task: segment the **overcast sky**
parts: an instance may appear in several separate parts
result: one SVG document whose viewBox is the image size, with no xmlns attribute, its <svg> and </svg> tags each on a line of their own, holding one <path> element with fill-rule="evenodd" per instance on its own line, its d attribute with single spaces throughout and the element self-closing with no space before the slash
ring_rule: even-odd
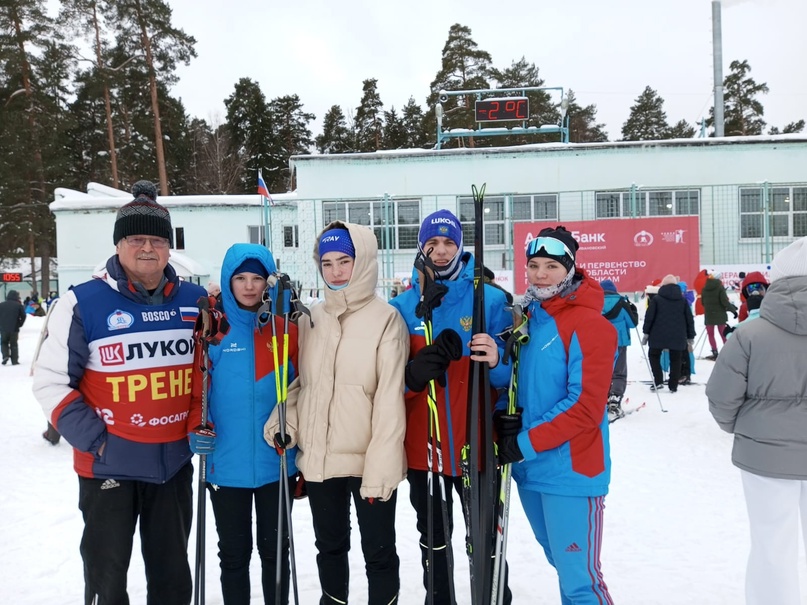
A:
<svg viewBox="0 0 807 605">
<path fill-rule="evenodd" d="M 318 135 L 325 112 L 336 103 L 348 114 L 360 104 L 362 80 L 375 77 L 385 109 L 402 107 L 411 95 L 423 107 L 432 80 L 440 68 L 441 54 L 452 23 L 468 25 L 479 48 L 490 52 L 494 67 L 503 68 L 522 57 L 538 66 L 546 85 L 573 89 L 581 106 L 594 103 L 611 139 L 618 139 L 632 104 L 647 84 L 661 94 L 670 124 L 684 118 L 693 125 L 707 115 L 714 99 L 711 0 L 586 0 L 499 2 L 475 0 L 282 0 L 167 0 L 173 9 L 173 24 L 196 38 L 198 57 L 178 70 L 180 81 L 174 89 L 192 116 L 223 121 L 225 113 L 223 99 L 230 95 L 238 78 L 248 77 L 258 82 L 267 99 L 297 93 L 307 110 L 318 116 L 311 129 Z M 771 92 L 762 98 L 767 124 L 780 127 L 807 116 L 807 34 L 807 0 L 722 0 L 724 76 L 732 60 L 749 60 L 754 80 L 767 83 Z"/>
</svg>

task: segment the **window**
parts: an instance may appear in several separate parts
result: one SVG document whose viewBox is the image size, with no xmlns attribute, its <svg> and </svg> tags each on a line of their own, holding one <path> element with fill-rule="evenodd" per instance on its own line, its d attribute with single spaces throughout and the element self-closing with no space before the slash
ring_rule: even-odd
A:
<svg viewBox="0 0 807 605">
<path fill-rule="evenodd" d="M 249 243 L 265 245 L 264 232 L 264 228 L 263 224 L 258 226 L 248 226 L 248 239 Z"/>
<path fill-rule="evenodd" d="M 527 222 L 557 219 L 558 199 L 557 194 L 524 194 L 509 196 L 489 196 L 484 199 L 484 242 L 486 246 L 507 246 L 511 244 L 512 226 L 507 222 Z M 475 213 L 472 197 L 458 197 L 459 216 L 462 227 L 464 244 L 469 247 L 473 247 L 475 237 L 474 228 Z"/>
<path fill-rule="evenodd" d="M 610 192 L 597 192 L 595 196 L 596 211 L 596 218 L 640 217 L 649 216 L 699 215 L 699 206 L 700 190 L 695 189 L 687 190 L 652 190 L 644 191 L 636 190 L 632 199 L 630 190 Z"/>
<path fill-rule="evenodd" d="M 763 238 L 766 233 L 772 237 L 801 237 L 807 235 L 807 186 L 776 186 L 765 189 L 759 187 L 739 188 L 740 206 L 740 236 L 744 239 Z M 764 222 L 766 218 L 766 205 L 768 225 L 766 231 Z M 765 198 L 767 192 L 767 205 Z"/>
<path fill-rule="evenodd" d="M 506 244 L 505 235 L 505 196 L 490 196 L 484 198 L 484 244 L 488 246 L 502 246 Z M 472 197 L 459 197 L 460 218 L 463 234 L 463 243 L 465 247 L 473 247 L 475 242 L 475 211 Z"/>
<path fill-rule="evenodd" d="M 380 249 L 402 249 L 417 248 L 417 236 L 420 224 L 420 200 L 390 200 L 369 201 L 323 202 L 323 214 L 324 226 L 334 220 L 340 220 L 347 221 L 372 228 L 376 237 Z"/>
<path fill-rule="evenodd" d="M 289 248 L 299 248 L 299 230 L 297 225 L 292 226 L 283 226 L 283 233 L 284 247 Z"/>
<path fill-rule="evenodd" d="M 185 250 L 184 228 L 182 227 L 175 228 L 174 246 L 176 250 Z"/>
</svg>

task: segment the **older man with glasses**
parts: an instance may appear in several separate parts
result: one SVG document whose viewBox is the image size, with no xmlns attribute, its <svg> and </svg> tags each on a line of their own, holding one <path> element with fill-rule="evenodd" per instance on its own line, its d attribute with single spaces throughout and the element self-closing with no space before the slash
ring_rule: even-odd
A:
<svg viewBox="0 0 807 605">
<path fill-rule="evenodd" d="M 37 365 L 33 390 L 49 420 L 74 448 L 74 467 L 79 477 L 79 505 L 85 524 L 80 549 L 84 563 L 85 603 L 129 603 L 126 586 L 134 532 L 138 523 L 148 585 L 147 603 L 186 605 L 191 602 L 192 586 L 187 547 L 192 521 L 192 466 L 187 434 L 201 422 L 199 399 L 190 392 L 194 348 L 192 342 L 198 299 L 207 294 L 202 287 L 180 280 L 168 262 L 173 234 L 169 211 L 157 202 L 156 186 L 142 180 L 133 186 L 134 200 L 119 208 L 112 236 L 117 249 L 101 273 L 67 292 L 53 311 Z"/>
</svg>

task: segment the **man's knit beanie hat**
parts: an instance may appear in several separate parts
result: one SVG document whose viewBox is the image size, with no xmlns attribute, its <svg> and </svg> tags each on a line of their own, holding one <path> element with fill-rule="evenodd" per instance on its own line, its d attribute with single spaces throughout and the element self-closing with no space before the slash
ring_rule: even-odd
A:
<svg viewBox="0 0 807 605">
<path fill-rule="evenodd" d="M 156 202 L 157 194 L 156 186 L 148 181 L 142 180 L 135 183 L 132 188 L 132 194 L 135 199 L 120 208 L 117 214 L 113 235 L 113 241 L 117 245 L 119 241 L 125 237 L 139 235 L 161 237 L 169 240 L 169 245 L 173 248 L 173 230 L 169 211 L 163 206 Z"/>
</svg>

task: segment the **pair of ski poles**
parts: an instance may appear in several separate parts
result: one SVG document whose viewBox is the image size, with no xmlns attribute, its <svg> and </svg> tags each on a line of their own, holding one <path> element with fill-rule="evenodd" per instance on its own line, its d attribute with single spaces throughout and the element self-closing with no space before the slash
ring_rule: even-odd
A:
<svg viewBox="0 0 807 605">
<path fill-rule="evenodd" d="M 287 274 L 274 274 L 269 276 L 263 304 L 256 314 L 260 328 L 270 321 L 272 329 L 272 345 L 277 403 L 281 440 L 285 446 L 286 437 L 286 404 L 288 389 L 289 315 L 296 317 L 304 313 L 311 315 L 300 303 Z M 299 598 L 293 537 L 291 509 L 291 495 L 288 480 L 288 463 L 285 448 L 280 451 L 280 464 L 278 506 L 278 533 L 276 557 L 275 602 L 282 602 L 282 567 L 283 525 L 285 521 L 288 532 L 290 567 L 295 605 L 299 603 Z M 196 558 L 194 594 L 194 605 L 203 605 L 205 601 L 205 539 L 206 505 L 205 491 L 206 485 L 206 455 L 200 455 L 200 466 L 197 511 Z M 197 345 L 201 347 L 202 395 L 202 427 L 207 424 L 209 354 L 208 347 L 215 333 L 211 320 L 211 307 L 209 299 L 204 298 L 199 301 L 201 324 Z M 269 290 L 277 286 L 277 298 L 283 309 L 282 366 L 280 360 L 277 324 L 277 302 L 275 306 L 275 314 L 272 314 L 272 300 Z"/>
</svg>

